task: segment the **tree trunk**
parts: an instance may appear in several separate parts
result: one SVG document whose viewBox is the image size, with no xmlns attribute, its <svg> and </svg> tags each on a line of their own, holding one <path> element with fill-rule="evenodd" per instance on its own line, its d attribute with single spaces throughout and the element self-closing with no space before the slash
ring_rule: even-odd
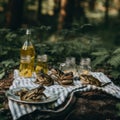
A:
<svg viewBox="0 0 120 120">
<path fill-rule="evenodd" d="M 106 0 L 105 3 L 105 10 L 106 8 L 105 13 L 105 25 L 108 26 L 109 24 L 109 4 L 110 0 Z"/>
<path fill-rule="evenodd" d="M 42 10 L 41 6 L 42 0 L 38 0 L 38 20 L 42 19 L 41 18 L 41 8 Z"/>
<path fill-rule="evenodd" d="M 96 0 L 90 0 L 89 3 L 89 7 L 90 11 L 94 11 L 95 10 L 95 6 Z"/>
<path fill-rule="evenodd" d="M 17 29 L 17 28 L 21 27 L 23 15 L 23 10 L 24 0 L 9 0 L 8 5 L 8 10 L 6 18 L 7 25 L 6 23 L 7 27 L 8 27 L 12 29 L 13 30 Z"/>
<path fill-rule="evenodd" d="M 61 0 L 60 3 L 61 1 L 60 5 L 60 9 L 58 21 L 58 30 L 65 29 L 63 28 L 68 29 L 69 29 L 73 26 L 72 25 L 74 18 L 75 18 L 79 23 L 82 17 L 85 23 L 88 21 L 86 17 L 83 4 L 84 0 Z"/>
<path fill-rule="evenodd" d="M 118 13 L 119 11 L 118 16 L 119 20 L 120 18 L 120 0 L 118 2 L 119 6 L 118 7 Z"/>
<path fill-rule="evenodd" d="M 58 21 L 58 30 L 61 30 L 63 28 L 64 20 L 66 16 L 66 12 L 65 7 L 66 9 L 67 3 L 69 1 L 65 0 L 61 0 L 60 3 L 60 9 Z"/>
</svg>

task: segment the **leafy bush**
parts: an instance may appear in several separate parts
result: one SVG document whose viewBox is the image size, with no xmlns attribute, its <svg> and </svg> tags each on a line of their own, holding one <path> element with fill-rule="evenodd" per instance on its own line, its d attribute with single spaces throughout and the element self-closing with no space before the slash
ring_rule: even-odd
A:
<svg viewBox="0 0 120 120">
<path fill-rule="evenodd" d="M 116 78 L 120 75 L 119 70 L 120 62 L 120 58 L 119 56 L 120 52 L 120 48 L 116 48 L 113 50 L 107 49 L 104 47 L 100 37 L 96 35 L 89 33 L 83 34 L 80 29 L 64 30 L 59 33 L 55 34 L 54 33 L 55 39 L 52 43 L 50 40 L 50 35 L 51 35 L 50 31 L 50 27 L 42 26 L 40 27 L 33 27 L 32 30 L 32 34 L 31 38 L 36 50 L 36 55 L 41 54 L 48 54 L 49 59 L 49 63 L 53 65 L 58 65 L 59 63 L 64 61 L 66 57 L 74 56 L 76 59 L 77 64 L 79 64 L 80 59 L 83 57 L 90 57 L 92 61 L 92 66 L 94 70 L 98 68 L 99 67 L 109 70 L 111 75 Z M 19 65 L 19 51 L 26 38 L 25 33 L 25 29 L 20 29 L 15 31 L 11 31 L 8 29 L 0 29 L 0 63 L 0 79 L 2 79 L 6 73 L 6 71 Z"/>
<path fill-rule="evenodd" d="M 94 56 L 93 65 L 93 67 L 97 67 L 97 65 L 105 66 L 106 64 L 108 67 L 112 67 L 112 70 L 110 74 L 115 78 L 119 77 L 120 73 L 119 74 L 120 66 L 120 48 L 116 48 L 115 50 L 109 50 L 104 48 L 102 49 L 98 49 L 90 54 L 93 56 Z"/>
</svg>

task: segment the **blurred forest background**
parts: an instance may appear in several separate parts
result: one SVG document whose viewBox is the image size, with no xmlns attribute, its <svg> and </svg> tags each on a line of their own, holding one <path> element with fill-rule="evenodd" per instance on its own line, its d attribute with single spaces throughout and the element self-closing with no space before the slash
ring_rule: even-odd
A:
<svg viewBox="0 0 120 120">
<path fill-rule="evenodd" d="M 72 56 L 76 57 L 77 64 L 79 64 L 79 60 L 83 57 L 90 57 L 92 61 L 92 66 L 94 70 L 98 70 L 110 75 L 116 80 L 116 83 L 119 83 L 118 79 L 120 78 L 120 47 L 119 49 L 120 43 L 120 0 L 0 0 L 0 63 L 0 78 L 3 78 L 7 71 L 14 66 L 19 64 L 19 50 L 25 40 L 25 29 L 29 26 L 32 30 L 32 39 L 36 49 L 36 54 L 43 54 L 45 53 L 49 55 L 49 61 L 53 64 L 58 64 L 63 61 L 64 61 L 67 56 Z"/>
</svg>

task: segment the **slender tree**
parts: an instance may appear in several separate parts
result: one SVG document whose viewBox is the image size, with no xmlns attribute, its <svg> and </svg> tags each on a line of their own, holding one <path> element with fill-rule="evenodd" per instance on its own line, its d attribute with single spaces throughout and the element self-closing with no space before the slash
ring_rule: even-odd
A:
<svg viewBox="0 0 120 120">
<path fill-rule="evenodd" d="M 67 29 L 71 28 L 73 20 L 74 20 L 74 18 L 80 21 L 80 18 L 83 17 L 85 23 L 86 22 L 87 22 L 86 16 L 84 11 L 84 7 L 82 3 L 85 1 L 83 0 L 61 0 L 60 3 L 60 9 L 58 21 L 58 30 L 60 30 L 64 28 L 68 28 Z"/>
<path fill-rule="evenodd" d="M 89 0 L 89 7 L 90 11 L 94 11 L 95 10 L 95 6 L 96 0 Z"/>
<path fill-rule="evenodd" d="M 42 10 L 41 6 L 42 0 L 38 0 L 38 20 L 42 19 L 41 18 L 41 8 Z"/>
<path fill-rule="evenodd" d="M 109 6 L 110 0 L 105 0 L 105 25 L 107 26 L 109 23 Z"/>
<path fill-rule="evenodd" d="M 68 0 L 61 0 L 60 5 L 60 9 L 58 21 L 58 30 L 61 30 L 62 29 L 64 25 L 64 21 L 67 13 L 66 12 L 66 7 L 68 3 Z"/>
<path fill-rule="evenodd" d="M 119 7 L 118 5 L 118 13 L 119 11 L 118 15 L 119 19 L 120 19 L 120 0 L 118 2 Z"/>
<path fill-rule="evenodd" d="M 24 0 L 9 0 L 8 3 L 8 10 L 6 18 L 7 25 L 6 23 L 7 27 L 9 27 L 14 30 L 20 27 L 21 27 L 23 16 L 23 10 Z"/>
</svg>

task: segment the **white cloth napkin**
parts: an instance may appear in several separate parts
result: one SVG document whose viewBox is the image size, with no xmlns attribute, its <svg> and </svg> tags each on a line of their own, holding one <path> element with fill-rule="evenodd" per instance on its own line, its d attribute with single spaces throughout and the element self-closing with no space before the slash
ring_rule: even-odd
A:
<svg viewBox="0 0 120 120">
<path fill-rule="evenodd" d="M 9 106 L 13 119 L 14 120 L 18 119 L 19 118 L 24 115 L 28 114 L 36 110 L 44 111 L 59 112 L 62 110 L 64 110 L 70 103 L 71 101 L 71 97 L 73 97 L 74 92 L 80 91 L 78 92 L 84 92 L 97 89 L 100 90 L 101 90 L 114 96 L 118 98 L 120 98 L 120 87 L 117 86 L 113 84 L 112 82 L 107 76 L 100 72 L 91 72 L 91 74 L 102 82 L 107 83 L 107 82 L 111 82 L 111 84 L 108 85 L 103 87 L 97 87 L 93 85 L 86 85 L 86 86 L 81 84 L 80 80 L 74 80 L 74 85 L 72 86 L 66 86 L 66 87 L 59 85 L 54 85 L 47 87 L 46 86 L 46 90 L 48 90 L 53 93 L 57 94 L 59 96 L 57 100 L 55 102 L 47 104 L 39 104 L 35 105 L 31 104 L 26 104 L 18 102 L 15 101 L 8 98 Z M 19 72 L 18 70 L 14 70 L 14 80 L 12 86 L 10 86 L 10 89 L 21 87 L 27 87 L 34 88 L 38 86 L 40 85 L 34 83 L 36 79 L 34 75 L 32 78 L 24 78 L 19 76 Z M 57 109 L 61 104 L 66 103 L 65 106 L 63 106 L 64 109 Z M 72 96 L 68 98 L 68 96 Z"/>
</svg>

